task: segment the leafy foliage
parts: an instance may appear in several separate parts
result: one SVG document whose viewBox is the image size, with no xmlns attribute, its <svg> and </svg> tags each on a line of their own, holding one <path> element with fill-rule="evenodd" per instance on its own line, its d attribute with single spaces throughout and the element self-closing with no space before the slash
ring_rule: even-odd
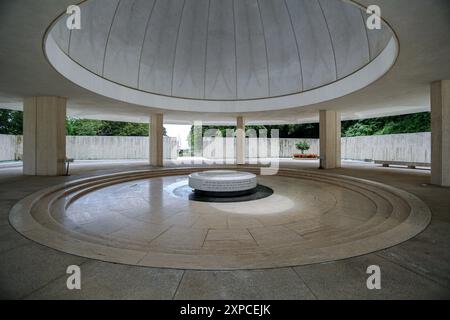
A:
<svg viewBox="0 0 450 320">
<path fill-rule="evenodd" d="M 342 135 L 348 137 L 355 136 L 379 135 L 422 132 L 427 132 L 431 131 L 431 127 L 430 112 L 425 112 L 423 113 L 419 113 L 407 115 L 387 117 L 367 119 L 362 120 L 344 121 L 342 124 Z"/>
<path fill-rule="evenodd" d="M 23 118 L 22 114 L 24 114 L 20 111 L 16 111 L 3 109 L 0 109 L 0 134 L 2 134 L 21 135 L 23 131 L 22 129 L 23 125 Z"/>
<path fill-rule="evenodd" d="M 422 132 L 429 132 L 431 129 L 429 112 L 415 114 L 387 117 L 358 120 L 342 121 L 342 136 L 359 136 L 392 134 Z M 149 127 L 148 124 L 94 120 L 72 118 L 68 118 L 66 122 L 67 132 L 68 135 L 130 136 L 147 136 Z M 267 137 L 271 137 L 271 129 L 278 129 L 280 138 L 319 138 L 319 123 L 305 124 L 269 125 L 247 126 L 246 129 L 255 129 L 258 136 L 260 134 L 259 130 L 263 129 L 267 129 Z M 9 134 L 18 135 L 22 134 L 23 119 L 23 115 L 22 111 L 17 111 L 0 109 L 0 134 Z M 235 130 L 234 126 L 202 126 L 202 132 L 203 136 L 207 130 L 214 128 L 218 130 L 225 137 L 227 129 Z M 192 147 L 195 136 L 200 136 L 200 132 L 194 133 L 194 127 L 192 127 L 189 140 Z M 165 128 L 164 135 L 166 135 Z"/>
<path fill-rule="evenodd" d="M 306 151 L 310 149 L 310 144 L 306 141 L 302 141 L 296 144 L 296 148 L 301 151 L 301 154 L 304 154 L 304 151 Z"/>
<path fill-rule="evenodd" d="M 75 136 L 148 136 L 149 132 L 149 125 L 147 124 L 123 122 L 119 122 L 95 120 L 80 119 L 72 118 L 68 118 L 66 121 L 67 134 Z"/>
<path fill-rule="evenodd" d="M 148 136 L 149 132 L 149 125 L 144 123 L 116 122 L 112 121 L 94 120 L 71 118 L 66 118 L 66 125 L 67 135 L 74 136 Z M 23 112 L 4 109 L 0 109 L 0 134 L 23 135 Z M 166 135 L 166 131 L 164 127 L 164 135 Z"/>
<path fill-rule="evenodd" d="M 254 129 L 258 138 L 262 132 L 259 130 L 266 130 L 266 134 L 268 138 L 270 138 L 273 130 L 279 130 L 278 137 L 281 138 L 295 138 L 299 137 L 304 138 L 318 138 L 319 134 L 319 128 L 318 124 L 297 124 L 275 125 L 254 125 L 246 126 L 246 131 Z M 217 134 L 226 137 L 226 130 L 231 130 L 233 131 L 237 128 L 234 126 L 217 126 L 203 125 L 202 128 L 202 135 L 205 136 L 206 131 L 213 129 L 218 131 Z M 197 136 L 201 136 L 199 131 L 194 132 L 194 127 L 192 125 L 188 140 L 192 149 L 194 145 L 194 141 Z"/>
<path fill-rule="evenodd" d="M 429 111 L 428 112 L 420 113 L 406 115 L 358 120 L 342 121 L 342 136 L 346 137 L 357 136 L 364 136 L 423 132 L 431 132 L 430 115 Z M 311 123 L 309 124 L 301 124 L 246 126 L 246 129 L 255 129 L 258 135 L 258 129 L 266 129 L 269 138 L 272 129 L 279 129 L 279 138 L 319 138 L 319 123 Z M 224 137 L 227 129 L 235 130 L 234 126 L 202 126 L 203 135 L 208 130 L 214 128 L 221 132 Z M 193 128 L 192 126 L 189 140 L 192 147 L 193 139 Z"/>
</svg>

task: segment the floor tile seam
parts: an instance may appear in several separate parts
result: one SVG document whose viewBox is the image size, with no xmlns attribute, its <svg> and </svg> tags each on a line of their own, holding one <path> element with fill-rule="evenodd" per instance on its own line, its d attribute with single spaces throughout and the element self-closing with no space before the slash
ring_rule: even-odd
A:
<svg viewBox="0 0 450 320">
<path fill-rule="evenodd" d="M 65 276 L 67 276 L 67 273 L 64 273 L 52 279 L 43 285 L 31 291 L 30 293 L 26 294 L 19 298 L 19 300 L 24 300 L 28 298 L 34 294 L 35 293 L 43 289 L 48 286 L 52 283 L 56 281 L 57 281 Z M 99 260 L 96 260 L 88 258 L 83 258 L 84 260 L 83 262 L 77 265 L 78 266 L 80 267 L 85 264 L 91 262 L 95 262 Z"/>
<path fill-rule="evenodd" d="M 319 300 L 318 296 L 316 294 L 299 273 L 297 272 L 296 267 L 290 267 L 290 268 L 297 276 L 300 280 L 307 288 L 313 296 L 314 296 L 315 300 Z"/>
<path fill-rule="evenodd" d="M 435 279 L 419 271 L 413 269 L 407 266 L 381 254 L 381 251 L 377 252 L 374 252 L 375 255 L 383 259 L 384 260 L 394 264 L 398 266 L 403 269 L 413 273 L 418 276 L 434 283 L 442 288 L 450 289 L 450 285 L 446 285 L 439 282 Z M 386 249 L 382 251 L 385 251 L 390 249 Z"/>
</svg>

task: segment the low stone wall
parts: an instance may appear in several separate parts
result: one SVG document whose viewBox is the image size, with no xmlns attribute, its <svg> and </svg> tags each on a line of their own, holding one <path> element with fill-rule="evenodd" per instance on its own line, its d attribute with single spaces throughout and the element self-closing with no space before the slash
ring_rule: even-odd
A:
<svg viewBox="0 0 450 320">
<path fill-rule="evenodd" d="M 18 159 L 18 156 L 21 152 L 21 136 L 11 135 L 0 135 L 0 161 L 5 161 Z"/>
<path fill-rule="evenodd" d="M 310 144 L 311 148 L 308 152 L 309 153 L 319 154 L 319 139 L 278 139 L 277 145 L 275 145 L 273 140 L 265 138 L 246 138 L 246 158 L 272 158 L 276 157 L 285 158 L 292 158 L 294 153 L 300 153 L 295 146 L 299 141 L 306 141 Z M 235 138 L 208 137 L 203 139 L 203 157 L 210 159 L 235 159 Z"/>
<path fill-rule="evenodd" d="M 297 149 L 296 148 L 296 144 L 302 141 L 307 141 L 309 144 L 311 148 L 306 152 L 304 153 L 315 154 L 319 154 L 320 150 L 319 139 L 280 139 L 280 157 L 283 158 L 292 158 L 293 154 L 295 154 L 302 153 Z"/>
<path fill-rule="evenodd" d="M 343 158 L 349 159 L 366 160 L 364 159 L 375 160 L 395 161 L 416 162 L 431 163 L 431 132 L 423 133 L 401 134 L 357 137 L 350 137 L 342 138 L 342 149 Z"/>
<path fill-rule="evenodd" d="M 148 159 L 149 155 L 149 141 L 148 137 L 136 137 L 114 136 L 67 136 L 67 157 L 82 160 L 111 159 Z M 178 157 L 177 150 L 177 142 L 176 138 L 164 137 L 164 148 L 163 153 L 164 159 L 175 159 Z"/>
<path fill-rule="evenodd" d="M 426 133 L 400 134 L 373 136 L 345 137 L 340 140 L 342 144 L 341 149 L 343 159 L 359 160 L 380 160 L 395 161 L 420 162 L 431 163 L 431 133 L 427 132 Z M 319 139 L 286 139 L 282 138 L 278 140 L 279 147 L 272 145 L 271 139 L 264 139 L 246 138 L 246 157 L 269 157 L 292 158 L 294 154 L 301 152 L 295 146 L 298 142 L 307 140 L 311 147 L 307 153 L 318 154 L 320 153 Z M 226 158 L 234 158 L 235 148 L 235 143 L 234 138 L 204 138 L 203 145 L 203 156 L 210 159 L 219 159 L 226 155 Z M 227 150 L 225 146 L 227 139 L 231 142 Z M 272 147 L 274 151 L 270 153 Z"/>
<path fill-rule="evenodd" d="M 96 160 L 133 159 L 148 159 L 149 155 L 149 141 L 148 137 L 103 136 L 66 136 L 66 149 L 67 157 L 79 160 Z M 12 160 L 16 160 L 20 159 L 23 153 L 22 136 L 6 135 L 0 135 L 0 161 Z M 164 137 L 164 159 L 175 159 L 178 157 L 177 150 L 177 138 Z"/>
<path fill-rule="evenodd" d="M 348 137 L 342 138 L 342 158 L 357 160 L 381 160 L 431 163 L 431 133 L 422 133 L 387 135 L 378 136 Z M 78 160 L 111 159 L 148 159 L 149 152 L 148 137 L 74 136 L 67 136 L 67 156 Z M 296 143 L 305 140 L 312 146 L 308 153 L 319 154 L 319 139 L 279 139 L 278 145 L 269 139 L 246 138 L 246 157 L 272 157 L 291 158 L 294 154 L 299 152 L 295 147 Z M 231 138 L 203 138 L 203 156 L 210 159 L 232 159 L 235 155 L 235 140 Z M 22 136 L 6 135 L 0 135 L 0 161 L 17 159 L 22 153 Z M 177 138 L 164 137 L 164 159 L 177 159 Z M 230 143 L 231 148 L 226 148 L 227 139 Z"/>
</svg>

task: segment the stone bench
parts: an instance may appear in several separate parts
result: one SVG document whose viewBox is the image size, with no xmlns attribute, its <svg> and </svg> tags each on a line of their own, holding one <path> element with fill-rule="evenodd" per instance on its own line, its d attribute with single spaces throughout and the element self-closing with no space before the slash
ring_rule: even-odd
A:
<svg viewBox="0 0 450 320">
<path fill-rule="evenodd" d="M 380 164 L 384 167 L 389 167 L 390 165 L 401 166 L 406 166 L 411 169 L 415 169 L 417 167 L 431 167 L 431 164 L 429 163 L 421 162 L 417 162 L 397 161 L 391 161 L 379 160 L 375 160 L 374 163 L 376 164 Z"/>
</svg>

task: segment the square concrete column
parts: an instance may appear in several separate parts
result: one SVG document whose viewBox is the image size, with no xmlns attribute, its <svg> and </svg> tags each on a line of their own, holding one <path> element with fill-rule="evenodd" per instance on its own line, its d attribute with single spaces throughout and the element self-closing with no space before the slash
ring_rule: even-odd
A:
<svg viewBox="0 0 450 320">
<path fill-rule="evenodd" d="M 241 165 L 245 164 L 245 138 L 246 134 L 245 133 L 245 122 L 243 117 L 239 116 L 238 118 L 237 116 L 236 135 L 236 164 Z"/>
<path fill-rule="evenodd" d="M 162 167 L 163 165 L 163 135 L 164 131 L 163 124 L 163 114 L 152 114 L 150 118 L 150 128 L 149 132 L 150 136 L 149 138 L 150 150 L 150 165 Z"/>
<path fill-rule="evenodd" d="M 445 186 L 450 186 L 450 80 L 435 81 L 431 85 L 431 135 L 432 139 L 431 144 L 432 153 L 431 162 L 431 183 L 436 185 Z"/>
<path fill-rule="evenodd" d="M 320 120 L 320 169 L 330 169 L 337 168 L 341 167 L 341 116 L 339 112 L 325 110 L 321 110 L 319 116 Z"/>
<path fill-rule="evenodd" d="M 193 145 L 191 146 L 192 148 L 192 152 L 193 156 L 198 157 L 203 157 L 203 128 L 202 121 L 195 121 L 193 125 L 193 135 L 192 139 Z"/>
<path fill-rule="evenodd" d="M 66 142 L 66 129 L 65 125 L 66 115 L 66 99 L 59 97 L 33 97 L 24 100 L 23 145 L 23 174 L 28 175 L 48 176 L 65 175 Z"/>
</svg>

